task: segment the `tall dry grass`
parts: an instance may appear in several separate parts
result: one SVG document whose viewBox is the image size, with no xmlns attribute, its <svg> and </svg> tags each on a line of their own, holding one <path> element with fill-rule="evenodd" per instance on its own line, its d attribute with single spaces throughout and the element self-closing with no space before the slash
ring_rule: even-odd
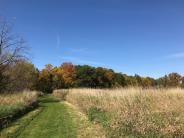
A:
<svg viewBox="0 0 184 138">
<path fill-rule="evenodd" d="M 13 105 L 18 103 L 29 104 L 36 101 L 38 96 L 39 96 L 39 93 L 36 91 L 25 91 L 17 93 L 16 93 L 0 94 L 0 105 Z"/>
<path fill-rule="evenodd" d="M 105 127 L 107 130 L 107 136 L 116 138 L 123 137 L 184 137 L 184 107 L 183 109 L 184 101 L 184 89 L 152 89 L 130 88 L 126 89 L 103 90 L 99 89 L 70 89 L 66 99 L 69 102 L 78 107 L 84 113 L 88 114 L 91 109 L 96 109 L 92 111 L 111 114 L 111 119 Z M 104 115 L 96 113 L 95 116 Z"/>
<path fill-rule="evenodd" d="M 12 115 L 17 112 L 23 110 L 28 107 L 31 106 L 37 102 L 38 97 L 40 94 L 39 92 L 33 91 L 26 91 L 22 92 L 16 93 L 0 94 L 0 118 L 5 117 L 9 115 Z"/>
<path fill-rule="evenodd" d="M 56 89 L 58 90 L 54 90 L 52 94 L 52 95 L 60 100 L 66 100 L 66 97 L 69 91 L 68 89 Z"/>
</svg>

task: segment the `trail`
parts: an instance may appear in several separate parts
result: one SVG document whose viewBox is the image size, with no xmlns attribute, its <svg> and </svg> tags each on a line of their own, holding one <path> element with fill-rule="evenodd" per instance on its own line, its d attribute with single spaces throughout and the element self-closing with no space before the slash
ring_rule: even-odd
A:
<svg viewBox="0 0 184 138">
<path fill-rule="evenodd" d="M 88 121 L 87 119 L 79 115 L 75 109 L 71 107 L 67 104 L 64 102 L 58 102 L 57 100 L 50 96 L 44 96 L 39 100 L 40 104 L 40 108 L 35 110 L 29 113 L 15 122 L 8 128 L 2 131 L 2 133 L 1 137 L 6 138 L 6 137 L 19 138 L 79 138 L 100 138 L 105 137 L 100 133 L 102 132 L 99 133 L 95 126 L 89 122 Z"/>
</svg>

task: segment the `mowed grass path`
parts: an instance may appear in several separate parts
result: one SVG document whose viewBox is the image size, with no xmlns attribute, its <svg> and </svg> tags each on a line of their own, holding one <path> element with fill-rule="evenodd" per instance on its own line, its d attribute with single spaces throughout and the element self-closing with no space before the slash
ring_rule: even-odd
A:
<svg viewBox="0 0 184 138">
<path fill-rule="evenodd" d="M 53 98 L 49 96 L 45 96 L 40 99 L 40 105 L 42 109 L 41 113 L 32 120 L 29 125 L 25 127 L 25 129 L 16 137 L 21 138 L 76 138 L 77 136 L 76 124 L 74 123 L 71 114 L 67 111 L 69 110 L 66 106 L 66 105 L 57 101 Z"/>
<path fill-rule="evenodd" d="M 52 96 L 51 95 L 47 95 L 42 97 L 39 99 L 39 107 L 20 118 L 14 122 L 8 127 L 4 129 L 0 132 L 0 138 L 105 138 L 105 134 L 102 128 L 97 125 L 90 122 L 84 114 L 83 114 L 74 106 L 66 102 L 61 102 L 56 99 Z"/>
</svg>

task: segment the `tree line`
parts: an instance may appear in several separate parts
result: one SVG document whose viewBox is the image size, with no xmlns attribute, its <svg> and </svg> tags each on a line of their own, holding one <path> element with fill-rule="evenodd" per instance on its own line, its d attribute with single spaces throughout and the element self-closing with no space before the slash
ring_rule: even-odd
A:
<svg viewBox="0 0 184 138">
<path fill-rule="evenodd" d="M 25 42 L 22 38 L 18 37 L 12 33 L 10 25 L 5 22 L 0 20 L 0 92 L 10 92 L 21 91 L 25 89 L 38 90 L 48 93 L 53 91 L 54 89 L 71 88 L 79 88 L 83 87 L 92 88 L 106 88 L 129 87 L 140 87 L 147 88 L 154 87 L 159 88 L 180 87 L 184 87 L 184 77 L 177 73 L 171 73 L 160 78 L 156 79 L 149 77 L 142 77 L 138 75 L 131 76 L 113 71 L 114 70 L 101 67 L 94 67 L 87 65 L 74 65 L 71 63 L 64 63 L 57 67 L 52 66 L 51 64 L 47 64 L 44 69 L 38 70 L 26 57 L 26 48 Z"/>
<path fill-rule="evenodd" d="M 130 76 L 121 73 L 117 73 L 110 69 L 99 67 L 95 67 L 97 68 L 87 65 L 74 65 L 71 63 L 64 63 L 58 67 L 54 67 L 50 64 L 46 65 L 45 68 L 38 73 L 38 85 L 37 85 L 39 90 L 47 92 L 51 92 L 53 89 L 72 88 L 85 88 L 83 87 L 92 88 L 108 88 L 129 87 L 136 87 L 149 88 L 153 87 L 160 88 L 179 87 L 183 87 L 184 85 L 184 80 L 182 76 L 177 73 L 171 73 L 162 77 L 158 79 L 156 79 L 149 77 L 142 77 L 138 75 Z"/>
<path fill-rule="evenodd" d="M 5 77 L 8 82 L 1 86 L 1 91 L 11 91 L 11 92 L 24 90 L 25 89 L 38 90 L 46 93 L 50 93 L 55 89 L 80 88 L 111 88 L 128 87 L 157 88 L 184 87 L 184 80 L 182 76 L 177 73 L 171 73 L 160 78 L 156 79 L 149 77 L 142 77 L 138 75 L 131 76 L 124 74 L 115 72 L 111 69 L 104 68 L 100 67 L 94 67 L 87 65 L 74 65 L 71 63 L 64 63 L 56 68 L 50 64 L 46 65 L 44 69 L 38 70 L 33 64 L 25 60 L 21 60 L 8 67 L 3 77 Z"/>
</svg>

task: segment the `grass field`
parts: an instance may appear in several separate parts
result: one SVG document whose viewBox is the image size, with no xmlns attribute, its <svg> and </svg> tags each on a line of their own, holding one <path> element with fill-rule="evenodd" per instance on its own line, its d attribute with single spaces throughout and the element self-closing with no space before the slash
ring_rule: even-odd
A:
<svg viewBox="0 0 184 138">
<path fill-rule="evenodd" d="M 127 89 L 104 90 L 92 89 L 70 89 L 66 98 L 68 102 L 78 107 L 79 110 L 86 114 L 91 121 L 98 123 L 102 125 L 106 131 L 106 136 L 111 138 L 128 137 L 184 137 L 184 107 L 183 109 L 184 101 L 184 90 L 180 89 L 147 89 L 145 90 L 137 88 L 131 88 Z"/>
<path fill-rule="evenodd" d="M 45 95 L 38 98 L 39 106 L 34 110 L 28 113 L 1 131 L 1 137 L 4 138 L 8 137 L 13 138 L 53 138 L 106 138 L 143 137 L 148 138 L 159 137 L 184 137 L 184 111 L 183 107 L 184 103 L 184 89 L 151 89 L 129 88 L 127 89 L 78 89 L 60 90 L 54 91 L 53 95 Z M 4 105 L 13 105 L 17 103 L 16 100 L 9 102 L 12 100 L 5 100 Z M 23 104 L 29 103 L 31 95 L 27 100 L 23 100 Z M 31 99 L 33 99 L 34 95 Z"/>
</svg>

